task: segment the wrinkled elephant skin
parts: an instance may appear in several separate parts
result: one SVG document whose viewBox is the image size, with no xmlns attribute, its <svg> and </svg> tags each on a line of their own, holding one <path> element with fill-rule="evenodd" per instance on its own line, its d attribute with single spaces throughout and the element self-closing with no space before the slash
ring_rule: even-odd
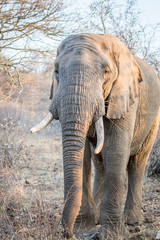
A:
<svg viewBox="0 0 160 240">
<path fill-rule="evenodd" d="M 64 197 L 65 203 L 62 220 L 65 231 L 64 235 L 69 239 L 72 235 L 73 229 L 75 222 L 82 221 L 88 223 L 93 223 L 99 221 L 102 228 L 100 232 L 100 238 L 105 239 L 118 239 L 123 235 L 124 229 L 124 218 L 127 224 L 133 224 L 143 220 L 143 216 L 141 210 L 143 180 L 146 163 L 155 139 L 159 123 L 160 91 L 160 82 L 156 75 L 151 67 L 138 57 L 132 55 L 122 42 L 112 35 L 80 34 L 67 37 L 60 45 L 57 51 L 53 82 L 51 89 L 51 103 L 49 107 L 49 111 L 55 119 L 59 119 L 62 127 L 63 158 L 64 170 Z M 123 190 L 126 172 L 126 168 L 128 172 L 128 192 L 125 204 L 125 208 L 123 213 Z M 95 166 L 95 172 L 93 192 L 91 190 L 91 157 Z M 101 130 L 101 136 L 95 129 L 95 125 L 103 116 L 103 123 L 96 128 Z M 100 141 L 104 136 L 104 142 Z"/>
</svg>

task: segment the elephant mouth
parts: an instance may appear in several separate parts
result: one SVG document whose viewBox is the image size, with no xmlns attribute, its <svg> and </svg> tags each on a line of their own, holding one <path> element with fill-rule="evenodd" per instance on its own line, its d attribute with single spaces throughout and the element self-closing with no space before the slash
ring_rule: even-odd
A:
<svg viewBox="0 0 160 240">
<path fill-rule="evenodd" d="M 96 154 L 100 153 L 103 147 L 104 141 L 104 130 L 103 121 L 103 117 L 100 117 L 98 121 L 95 122 L 95 126 L 97 137 L 97 144 L 95 150 L 95 154 Z M 43 129 L 52 122 L 53 119 L 54 121 L 54 116 L 49 112 L 47 115 L 39 124 L 32 128 L 30 130 L 31 133 L 35 133 L 41 131 Z"/>
</svg>

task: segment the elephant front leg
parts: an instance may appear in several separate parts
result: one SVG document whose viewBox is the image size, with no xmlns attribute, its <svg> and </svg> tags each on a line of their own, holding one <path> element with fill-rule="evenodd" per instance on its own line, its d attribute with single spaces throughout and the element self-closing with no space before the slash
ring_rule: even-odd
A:
<svg viewBox="0 0 160 240">
<path fill-rule="evenodd" d="M 100 217 L 100 223 L 102 226 L 101 233 L 102 239 L 121 239 L 121 237 L 124 233 L 123 212 L 123 191 L 125 176 L 125 169 L 122 169 L 124 170 L 120 172 L 118 168 L 117 171 L 114 166 L 112 170 L 107 170 L 107 167 L 106 169 L 105 180 L 104 189 L 104 193 L 101 206 Z"/>
<path fill-rule="evenodd" d="M 92 226 L 95 224 L 95 207 L 92 195 L 91 184 L 91 153 L 90 144 L 88 138 L 86 138 L 85 149 L 84 153 L 83 166 L 83 183 L 82 198 L 82 202 L 79 215 L 78 216 L 76 220 L 76 224 L 87 227 Z"/>
</svg>

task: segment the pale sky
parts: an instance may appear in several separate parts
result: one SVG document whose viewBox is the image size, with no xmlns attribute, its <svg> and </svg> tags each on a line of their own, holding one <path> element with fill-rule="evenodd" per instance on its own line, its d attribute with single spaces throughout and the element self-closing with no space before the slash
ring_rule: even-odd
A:
<svg viewBox="0 0 160 240">
<path fill-rule="evenodd" d="M 138 5 L 143 12 L 144 14 L 145 19 L 144 19 L 146 23 L 151 23 L 160 22 L 160 0 L 139 0 L 137 1 Z"/>
<path fill-rule="evenodd" d="M 144 22 L 147 23 L 152 23 L 160 22 L 160 0 L 137 0 L 137 7 L 140 8 L 143 12 L 144 18 Z M 83 7 L 85 7 L 87 6 L 93 1 L 91 0 L 75 0 L 74 3 L 76 3 L 76 2 L 81 5 L 82 3 Z M 116 3 L 123 3 L 126 1 L 124 0 L 116 0 Z"/>
</svg>

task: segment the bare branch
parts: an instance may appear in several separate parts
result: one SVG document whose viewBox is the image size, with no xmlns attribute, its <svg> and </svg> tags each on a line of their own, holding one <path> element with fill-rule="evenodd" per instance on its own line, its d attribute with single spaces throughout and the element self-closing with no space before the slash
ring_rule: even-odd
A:
<svg viewBox="0 0 160 240">
<path fill-rule="evenodd" d="M 63 0 L 45 0 L 47 1 L 39 0 L 0 0 L 0 50 L 1 54 L 7 56 L 10 61 L 6 61 L 6 59 L 1 56 L 0 59 L 1 61 L 0 66 L 3 67 L 5 72 L 7 72 L 11 82 L 11 89 L 8 98 L 12 96 L 14 86 L 21 88 L 20 93 L 22 89 L 17 68 L 17 64 L 23 64 L 23 61 L 30 57 L 31 53 L 43 55 L 47 54 L 53 55 L 53 47 L 49 51 L 46 43 L 48 39 L 52 39 L 52 46 L 55 45 L 53 40 L 58 34 L 63 33 L 63 27 L 61 23 L 63 22 L 63 17 L 64 5 Z M 0 86 L 2 81 L 0 80 Z"/>
</svg>

